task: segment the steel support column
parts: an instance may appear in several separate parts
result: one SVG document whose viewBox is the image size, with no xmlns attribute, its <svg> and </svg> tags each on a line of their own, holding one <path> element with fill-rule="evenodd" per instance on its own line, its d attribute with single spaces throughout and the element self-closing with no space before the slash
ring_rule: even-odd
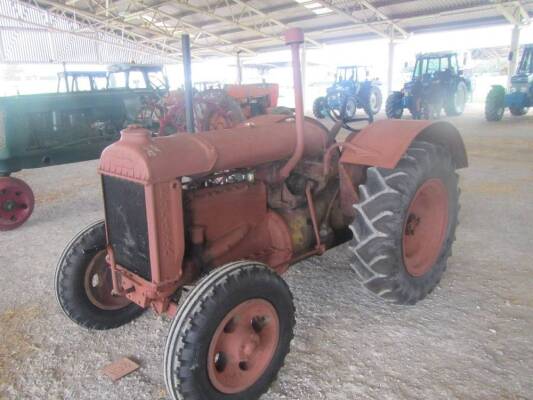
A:
<svg viewBox="0 0 533 400">
<path fill-rule="evenodd" d="M 393 89 L 394 77 L 394 68 L 395 48 L 396 44 L 394 40 L 394 35 L 392 34 L 389 42 L 388 53 L 388 64 L 387 87 L 387 92 L 388 94 L 392 93 Z"/>
<path fill-rule="evenodd" d="M 243 80 L 242 75 L 242 62 L 240 54 L 241 54 L 241 51 L 238 51 L 236 56 L 237 72 L 237 84 L 241 85 Z"/>
<path fill-rule="evenodd" d="M 305 113 L 305 103 L 307 88 L 307 54 L 306 43 L 304 42 L 301 47 L 301 77 L 302 81 L 303 105 L 303 109 Z"/>
<path fill-rule="evenodd" d="M 187 131 L 190 133 L 195 133 L 194 124 L 193 99 L 192 77 L 191 66 L 191 59 L 190 42 L 190 38 L 188 34 L 182 34 L 182 54 L 183 62 L 184 78 L 185 98 L 186 120 Z"/>
<path fill-rule="evenodd" d="M 507 88 L 510 89 L 511 85 L 511 79 L 515 72 L 517 67 L 519 52 L 520 27 L 520 26 L 515 24 L 512 33 L 511 47 L 509 55 L 509 67 L 507 84 Z"/>
</svg>

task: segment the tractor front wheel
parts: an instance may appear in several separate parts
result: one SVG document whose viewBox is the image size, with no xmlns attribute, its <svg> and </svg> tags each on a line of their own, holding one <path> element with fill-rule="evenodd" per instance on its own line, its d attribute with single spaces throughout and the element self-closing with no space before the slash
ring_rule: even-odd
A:
<svg viewBox="0 0 533 400">
<path fill-rule="evenodd" d="M 494 86 L 489 92 L 486 99 L 485 108 L 485 114 L 487 121 L 500 121 L 503 117 L 505 110 L 505 89 L 501 86 Z"/>
<path fill-rule="evenodd" d="M 399 304 L 413 304 L 427 296 L 439 282 L 446 268 L 455 236 L 459 206 L 458 179 L 449 150 L 441 146 L 421 141 L 414 141 L 395 169 L 388 169 L 372 167 L 367 170 L 366 183 L 359 188 L 360 202 L 354 206 L 358 212 L 351 227 L 354 237 L 350 248 L 354 255 L 351 265 L 360 283 L 371 292 L 387 301 Z"/>
<path fill-rule="evenodd" d="M 529 108 L 527 107 L 510 107 L 510 111 L 513 116 L 522 116 L 527 114 L 529 110 Z"/>
<path fill-rule="evenodd" d="M 11 177 L 0 177 L 0 231 L 5 231 L 12 230 L 20 226 L 30 218 L 34 208 L 34 196 L 30 187 L 23 181 L 19 179 Z"/>
<path fill-rule="evenodd" d="M 173 400 L 254 400 L 259 398 L 268 388 L 282 366 L 289 350 L 295 324 L 294 309 L 291 292 L 283 279 L 263 264 L 242 261 L 230 264 L 215 270 L 198 283 L 181 306 L 171 326 L 165 349 L 165 378 L 167 389 Z"/>
<path fill-rule="evenodd" d="M 323 119 L 327 117 L 327 101 L 325 97 L 319 97 L 314 101 L 313 106 L 313 112 L 314 116 L 318 119 Z"/>
<path fill-rule="evenodd" d="M 403 104 L 403 94 L 400 92 L 394 92 L 387 98 L 386 105 L 386 114 L 389 119 L 402 119 L 404 109 Z"/>
<path fill-rule="evenodd" d="M 55 278 L 55 288 L 57 299 L 61 308 L 67 317 L 79 325 L 89 329 L 104 330 L 118 327 L 127 323 L 140 316 L 144 310 L 124 297 L 112 295 L 112 284 L 111 271 L 106 261 L 106 238 L 104 221 L 98 221 L 83 230 L 71 240 L 61 255 L 57 266 Z"/>
</svg>

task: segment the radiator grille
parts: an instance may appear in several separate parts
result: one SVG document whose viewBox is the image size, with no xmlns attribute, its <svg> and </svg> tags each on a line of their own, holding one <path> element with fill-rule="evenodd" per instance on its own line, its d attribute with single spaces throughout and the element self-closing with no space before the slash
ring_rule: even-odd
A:
<svg viewBox="0 0 533 400">
<path fill-rule="evenodd" d="M 107 176 L 102 176 L 108 239 L 114 251 L 116 263 L 147 280 L 151 281 L 151 270 L 149 256 L 148 234 L 144 186 L 129 181 Z"/>
</svg>

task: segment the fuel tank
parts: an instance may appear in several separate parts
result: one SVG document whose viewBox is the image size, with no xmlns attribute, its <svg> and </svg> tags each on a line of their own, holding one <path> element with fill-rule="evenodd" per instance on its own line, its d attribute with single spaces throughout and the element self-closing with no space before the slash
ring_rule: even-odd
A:
<svg viewBox="0 0 533 400">
<path fill-rule="evenodd" d="M 185 176 L 193 177 L 207 175 L 219 171 L 241 168 L 249 168 L 289 158 L 294 151 L 297 142 L 296 125 L 293 118 L 281 115 L 259 116 L 235 128 L 194 134 L 182 133 L 164 137 L 152 137 L 146 129 L 131 126 L 121 132 L 121 139 L 104 150 L 100 159 L 99 172 L 105 174 L 146 184 L 166 181 Z M 328 144 L 328 133 L 325 127 L 312 120 L 305 120 L 304 157 L 309 158 L 322 155 Z"/>
</svg>

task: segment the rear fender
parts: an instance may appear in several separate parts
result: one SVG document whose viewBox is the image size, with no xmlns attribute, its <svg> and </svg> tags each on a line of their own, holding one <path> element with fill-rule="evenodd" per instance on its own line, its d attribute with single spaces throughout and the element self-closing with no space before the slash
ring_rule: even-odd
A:
<svg viewBox="0 0 533 400">
<path fill-rule="evenodd" d="M 370 125 L 355 135 L 350 137 L 345 141 L 351 145 L 344 147 L 339 163 L 363 166 L 371 166 L 389 169 L 395 168 L 403 155 L 414 140 L 418 139 L 441 145 L 447 148 L 450 152 L 457 169 L 468 167 L 468 160 L 464 143 L 458 130 L 450 123 L 442 121 L 381 120 Z"/>
</svg>

